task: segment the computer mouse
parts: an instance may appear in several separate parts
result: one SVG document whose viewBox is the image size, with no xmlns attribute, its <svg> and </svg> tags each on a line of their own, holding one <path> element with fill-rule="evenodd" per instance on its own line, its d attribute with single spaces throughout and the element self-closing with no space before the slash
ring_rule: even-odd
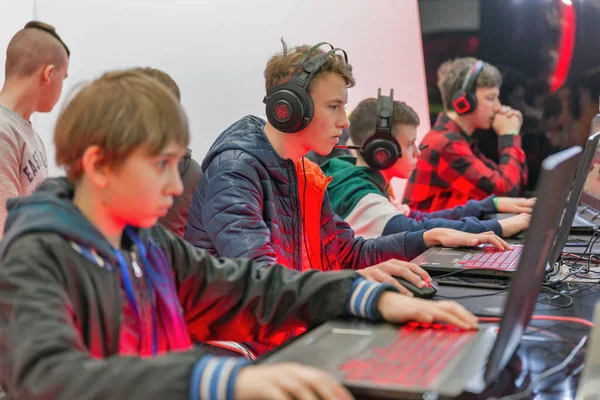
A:
<svg viewBox="0 0 600 400">
<path fill-rule="evenodd" d="M 426 283 L 424 287 L 419 288 L 411 283 L 402 278 L 398 277 L 394 277 L 400 284 L 408 289 L 414 296 L 414 297 L 428 299 L 433 297 L 437 291 L 434 287 Z"/>
</svg>

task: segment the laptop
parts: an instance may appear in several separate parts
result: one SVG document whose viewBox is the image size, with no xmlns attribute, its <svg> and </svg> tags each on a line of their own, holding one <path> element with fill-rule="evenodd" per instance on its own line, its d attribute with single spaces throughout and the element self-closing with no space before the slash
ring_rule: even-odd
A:
<svg viewBox="0 0 600 400">
<path fill-rule="evenodd" d="M 565 246 L 580 246 L 576 239 L 569 236 L 570 233 L 583 232 L 592 233 L 598 225 L 591 223 L 578 214 L 578 205 L 583 195 L 584 184 L 587 182 L 593 170 L 592 163 L 595 159 L 600 164 L 600 131 L 589 137 L 578 168 L 560 224 L 561 227 L 566 226 L 571 226 L 571 229 L 560 229 L 555 242 L 551 251 L 552 258 L 548 261 L 552 264 L 558 260 Z M 583 245 L 587 245 L 590 237 L 586 237 L 580 240 Z M 584 229 L 590 229 L 589 232 Z"/>
<path fill-rule="evenodd" d="M 544 277 L 546 258 L 539 255 L 548 252 L 554 238 L 568 190 L 557 178 L 567 176 L 581 149 L 574 148 L 550 157 L 543 162 L 542 188 L 555 194 L 555 201 L 537 202 L 532 219 L 539 222 L 527 233 L 527 243 L 505 304 L 505 312 L 499 326 L 489 325 L 476 331 L 463 331 L 447 325 L 411 323 L 400 325 L 353 320 L 338 320 L 325 323 L 258 359 L 258 364 L 270 364 L 282 362 L 295 362 L 325 370 L 337 378 L 356 396 L 364 395 L 391 398 L 423 397 L 456 396 L 463 392 L 480 393 L 498 378 L 514 354 L 531 319 Z"/>
<path fill-rule="evenodd" d="M 438 246 L 432 247 L 411 261 L 429 272 L 438 273 L 447 273 L 467 269 L 470 276 L 501 276 L 510 277 L 516 271 L 522 253 L 529 244 L 527 239 L 531 231 L 542 232 L 541 228 L 546 224 L 543 218 L 531 219 L 530 225 L 525 235 L 525 240 L 523 244 L 511 245 L 511 250 L 498 250 L 494 245 L 483 245 L 473 248 L 449 248 Z M 556 185 L 562 185 L 561 190 L 568 191 L 569 187 L 563 182 L 572 182 L 578 164 L 581 157 L 581 148 L 576 146 L 550 156 L 542 163 L 542 173 L 546 179 L 555 182 L 543 184 L 541 176 L 539 180 L 538 189 L 540 196 L 534 208 L 534 214 L 536 208 L 547 203 L 551 203 L 562 212 L 565 207 L 567 194 L 562 201 L 556 196 L 557 190 Z M 560 254 L 561 248 L 553 247 L 551 251 L 559 253 L 549 254 L 550 247 L 543 252 L 552 266 Z M 570 225 L 560 225 L 557 221 L 558 235 L 562 237 L 564 231 L 568 233 Z M 560 169 L 554 166 L 560 159 Z"/>
<path fill-rule="evenodd" d="M 596 326 L 592 330 L 590 334 L 590 339 L 586 351 L 583 373 L 579 382 L 576 396 L 576 400 L 596 400 L 600 399 L 600 327 L 598 326 L 600 323 L 600 302 L 597 302 L 595 308 L 594 319 Z"/>
<path fill-rule="evenodd" d="M 581 168 L 577 173 L 582 190 L 579 206 L 573 220 L 571 228 L 571 233 L 581 233 L 592 234 L 600 225 L 600 197 L 600 149 L 597 143 L 585 169 Z M 600 116 L 596 116 L 594 120 L 599 119 L 596 123 L 600 125 Z M 597 137 L 598 133 L 592 136 Z M 588 146 L 591 141 L 588 140 Z"/>
</svg>

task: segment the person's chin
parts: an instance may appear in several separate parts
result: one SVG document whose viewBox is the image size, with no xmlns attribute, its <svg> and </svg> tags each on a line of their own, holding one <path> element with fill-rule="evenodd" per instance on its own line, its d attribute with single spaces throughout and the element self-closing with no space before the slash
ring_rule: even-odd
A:
<svg viewBox="0 0 600 400">
<path fill-rule="evenodd" d="M 137 227 L 145 229 L 150 228 L 157 224 L 159 217 L 146 217 L 148 218 L 143 218 L 138 220 L 136 224 Z"/>
<path fill-rule="evenodd" d="M 330 154 L 333 151 L 334 147 L 332 146 L 323 146 L 318 149 L 314 149 L 313 151 L 318 154 L 322 156 L 326 156 Z"/>
</svg>

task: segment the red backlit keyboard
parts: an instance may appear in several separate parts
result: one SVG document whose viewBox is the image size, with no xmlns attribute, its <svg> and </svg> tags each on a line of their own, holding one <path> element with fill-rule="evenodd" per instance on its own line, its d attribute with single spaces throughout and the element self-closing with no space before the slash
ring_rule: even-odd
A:
<svg viewBox="0 0 600 400">
<path fill-rule="evenodd" d="M 467 260 L 462 260 L 457 262 L 467 268 L 488 268 L 504 270 L 508 270 L 511 266 L 516 267 L 517 262 L 521 255 L 523 247 L 522 245 L 514 245 L 512 250 L 499 250 L 494 246 L 486 246 L 480 251 L 474 254 Z"/>
<path fill-rule="evenodd" d="M 476 332 L 472 331 L 465 331 L 448 325 L 436 324 L 423 324 L 411 323 L 398 328 L 398 337 L 388 346 L 371 348 L 368 352 L 345 362 L 340 366 L 340 370 L 346 373 L 344 377 L 345 381 L 367 381 L 385 386 L 398 385 L 413 387 L 424 387 L 432 383 L 446 366 Z"/>
</svg>

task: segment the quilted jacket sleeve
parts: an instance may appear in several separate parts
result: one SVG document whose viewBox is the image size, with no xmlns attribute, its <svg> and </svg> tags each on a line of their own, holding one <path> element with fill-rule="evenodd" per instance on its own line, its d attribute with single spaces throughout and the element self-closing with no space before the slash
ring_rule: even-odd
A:
<svg viewBox="0 0 600 400">
<path fill-rule="evenodd" d="M 259 266 L 272 265 L 276 263 L 276 254 L 271 245 L 271 234 L 263 218 L 263 193 L 261 185 L 261 178 L 249 160 L 242 159 L 223 153 L 212 161 L 206 170 L 199 185 L 203 185 L 201 197 L 197 192 L 192 201 L 185 239 L 196 247 L 204 247 L 202 241 L 198 239 L 194 231 L 204 230 L 219 256 L 231 258 L 244 258 L 253 259 Z"/>
</svg>

